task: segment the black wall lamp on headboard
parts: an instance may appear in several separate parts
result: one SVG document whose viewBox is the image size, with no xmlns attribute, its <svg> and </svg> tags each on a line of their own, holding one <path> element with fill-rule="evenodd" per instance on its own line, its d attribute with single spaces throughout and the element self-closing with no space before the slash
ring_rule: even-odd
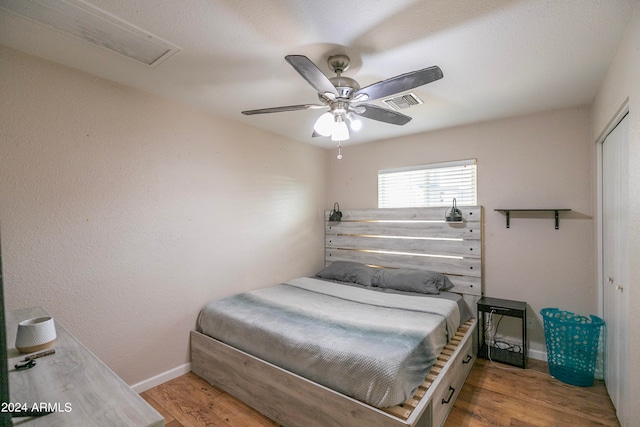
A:
<svg viewBox="0 0 640 427">
<path fill-rule="evenodd" d="M 333 210 L 330 212 L 329 221 L 336 222 L 340 222 L 342 217 L 342 213 L 339 209 L 339 205 L 337 201 L 336 203 L 335 201 Z"/>
<path fill-rule="evenodd" d="M 458 209 L 456 204 L 456 200 L 457 199 L 453 198 L 453 205 L 450 211 L 445 215 L 446 222 L 462 222 L 463 220 L 462 212 Z"/>
</svg>

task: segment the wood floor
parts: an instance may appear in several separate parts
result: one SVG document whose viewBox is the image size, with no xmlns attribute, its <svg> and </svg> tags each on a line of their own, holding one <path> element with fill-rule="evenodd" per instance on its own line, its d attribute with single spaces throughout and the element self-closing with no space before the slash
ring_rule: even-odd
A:
<svg viewBox="0 0 640 427">
<path fill-rule="evenodd" d="M 593 387 L 576 387 L 558 381 L 550 377 L 545 363 L 529 359 L 529 369 L 523 370 L 500 364 L 493 364 L 488 360 L 477 359 L 444 427 L 511 426 L 523 427 L 578 426 L 582 427 L 597 426 L 619 426 L 614 409 L 602 381 L 596 381 Z M 229 395 L 207 383 L 192 372 L 144 392 L 140 395 L 164 416 L 167 427 L 188 427 L 211 426 L 231 427 L 248 426 L 278 426 L 273 422 Z"/>
</svg>

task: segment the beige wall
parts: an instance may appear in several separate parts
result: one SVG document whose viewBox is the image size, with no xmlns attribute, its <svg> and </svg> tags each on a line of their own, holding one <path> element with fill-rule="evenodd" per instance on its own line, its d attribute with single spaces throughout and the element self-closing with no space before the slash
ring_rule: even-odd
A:
<svg viewBox="0 0 640 427">
<path fill-rule="evenodd" d="M 595 142 L 599 142 L 603 132 L 607 130 L 611 122 L 616 116 L 618 111 L 628 100 L 629 120 L 629 198 L 630 206 L 629 219 L 631 224 L 628 235 L 629 259 L 629 282 L 624 288 L 628 295 L 630 307 L 629 365 L 630 369 L 628 379 L 629 389 L 627 395 L 629 399 L 628 416 L 629 426 L 636 425 L 640 417 L 640 406 L 632 404 L 640 393 L 640 335 L 634 326 L 640 324 L 640 312 L 637 308 L 640 303 L 640 269 L 637 264 L 640 257 L 640 117 L 640 53 L 640 7 L 636 7 L 632 20 L 602 84 L 593 105 L 593 114 L 592 137 Z"/>
<path fill-rule="evenodd" d="M 485 295 L 525 301 L 529 304 L 531 348 L 544 358 L 544 337 L 539 311 L 545 307 L 559 307 L 581 313 L 597 313 L 597 299 L 594 257 L 595 239 L 593 227 L 593 153 L 590 132 L 590 112 L 588 108 L 570 109 L 483 123 L 344 148 L 342 161 L 335 161 L 334 152 L 329 152 L 328 174 L 329 184 L 327 205 L 337 200 L 342 208 L 364 208 L 377 207 L 377 170 L 381 169 L 471 158 L 478 160 L 478 203 L 484 207 L 485 227 L 485 258 L 484 271 Z M 548 213 L 541 218 L 511 218 L 511 229 L 506 229 L 504 215 L 493 210 L 497 208 L 571 208 L 571 213 L 561 214 L 559 231 L 554 229 L 553 214 Z"/>
<path fill-rule="evenodd" d="M 323 266 L 323 214 L 325 196 L 325 155 L 321 149 L 291 141 L 105 81 L 98 78 L 0 47 L 0 215 L 7 309 L 42 305 L 129 384 L 134 384 L 189 362 L 188 336 L 202 305 L 213 298 L 311 273 Z"/>
</svg>

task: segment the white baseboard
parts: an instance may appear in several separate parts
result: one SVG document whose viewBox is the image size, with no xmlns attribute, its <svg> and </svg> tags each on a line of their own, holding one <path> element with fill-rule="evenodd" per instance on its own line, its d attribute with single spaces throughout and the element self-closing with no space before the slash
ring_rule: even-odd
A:
<svg viewBox="0 0 640 427">
<path fill-rule="evenodd" d="M 179 366 L 159 374 L 146 380 L 140 382 L 130 386 L 138 394 L 150 389 L 161 384 L 176 378 L 189 372 L 191 372 L 191 363 L 186 363 Z"/>
<path fill-rule="evenodd" d="M 528 357 L 534 359 L 547 362 L 547 352 L 538 350 L 529 349 L 528 352 Z"/>
</svg>

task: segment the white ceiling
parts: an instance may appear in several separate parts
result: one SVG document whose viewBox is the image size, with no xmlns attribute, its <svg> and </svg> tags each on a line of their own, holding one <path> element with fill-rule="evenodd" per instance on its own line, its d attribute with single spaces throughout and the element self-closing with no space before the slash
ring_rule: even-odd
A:
<svg viewBox="0 0 640 427">
<path fill-rule="evenodd" d="M 438 64 L 445 78 L 413 90 L 425 103 L 402 111 L 414 118 L 405 127 L 364 120 L 362 129 L 343 145 L 360 143 L 458 125 L 590 103 L 625 30 L 637 0 L 273 0 L 89 0 L 91 4 L 177 46 L 181 51 L 152 68 L 0 10 L 0 43 L 123 84 L 207 110 L 222 116 L 305 142 L 333 148 L 330 138 L 311 138 L 313 123 L 323 110 L 311 110 L 248 116 L 241 115 L 242 110 L 318 102 L 317 94 L 283 58 L 290 53 L 306 55 L 331 77 L 325 60 L 330 54 L 347 53 L 353 61 L 345 75 L 356 79 L 362 87 L 400 74 Z"/>
</svg>

